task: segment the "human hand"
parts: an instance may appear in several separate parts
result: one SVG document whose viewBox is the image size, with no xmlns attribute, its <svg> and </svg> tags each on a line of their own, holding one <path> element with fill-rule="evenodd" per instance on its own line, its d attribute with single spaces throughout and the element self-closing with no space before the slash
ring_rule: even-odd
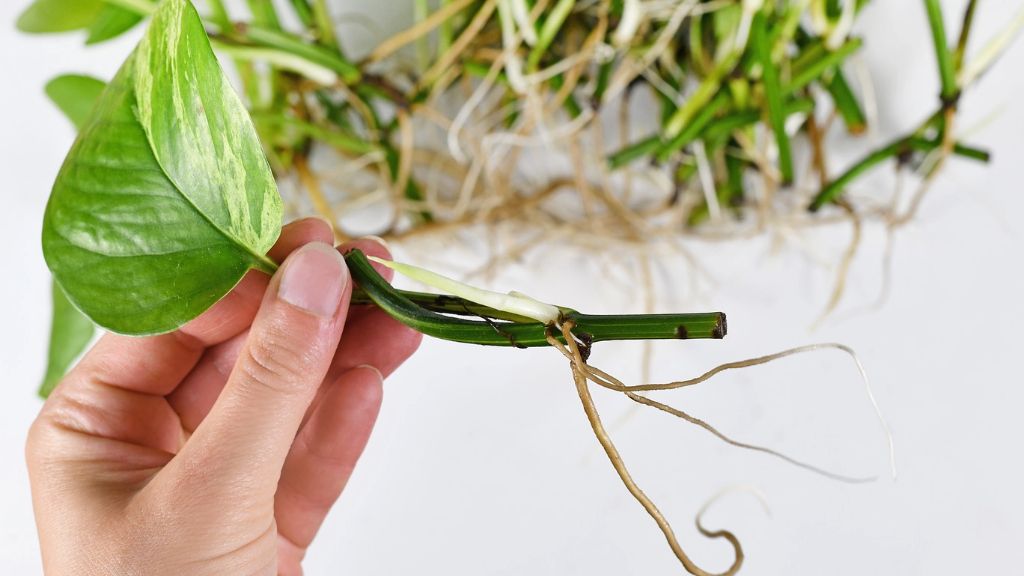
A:
<svg viewBox="0 0 1024 576">
<path fill-rule="evenodd" d="M 301 574 L 301 560 L 324 518 L 343 489 L 367 441 L 380 407 L 383 380 L 417 348 L 421 336 L 374 308 L 349 308 L 351 281 L 340 253 L 356 246 L 371 255 L 390 258 L 385 247 L 371 240 L 359 240 L 334 250 L 328 225 L 310 218 L 286 226 L 270 256 L 284 263 L 273 279 L 251 271 L 230 294 L 203 315 L 171 334 L 141 338 L 105 335 L 53 392 L 30 430 L 26 451 L 44 566 L 48 574 L 144 574 L 148 575 Z"/>
</svg>

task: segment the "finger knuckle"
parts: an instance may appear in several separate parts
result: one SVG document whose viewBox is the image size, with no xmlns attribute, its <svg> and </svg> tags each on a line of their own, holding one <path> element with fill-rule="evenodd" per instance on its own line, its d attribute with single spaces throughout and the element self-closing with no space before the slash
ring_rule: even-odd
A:
<svg viewBox="0 0 1024 576">
<path fill-rule="evenodd" d="M 94 428 L 91 424 L 98 417 L 94 407 L 65 388 L 51 395 L 28 429 L 24 446 L 26 462 L 30 468 L 41 467 L 52 461 L 58 461 L 64 456 L 66 440 L 69 436 L 78 433 L 88 433 Z"/>
<path fill-rule="evenodd" d="M 275 322 L 266 327 L 260 334 L 250 340 L 245 349 L 243 360 L 240 364 L 242 376 L 247 383 L 257 387 L 264 387 L 280 393 L 291 393 L 302 389 L 304 384 L 316 370 L 316 350 L 312 348 L 314 344 L 299 341 L 284 325 Z"/>
</svg>

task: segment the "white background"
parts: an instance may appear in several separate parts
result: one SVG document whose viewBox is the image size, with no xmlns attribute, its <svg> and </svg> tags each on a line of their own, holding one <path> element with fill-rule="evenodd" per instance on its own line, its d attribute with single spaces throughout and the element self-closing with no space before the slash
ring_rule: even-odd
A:
<svg viewBox="0 0 1024 576">
<path fill-rule="evenodd" d="M 850 361 L 836 353 L 821 353 L 721 377 L 698 388 L 665 396 L 741 439 L 764 442 L 843 473 L 881 475 L 876 483 L 857 486 L 834 483 L 760 455 L 729 448 L 676 420 L 598 393 L 598 401 L 636 477 L 674 522 L 684 544 L 702 566 L 718 570 L 730 560 L 725 544 L 703 540 L 692 528 L 692 516 L 705 500 L 727 485 L 756 485 L 771 502 L 770 518 L 747 493 L 727 497 L 708 514 L 709 525 L 733 528 L 746 544 L 748 574 L 949 574 L 1008 573 L 1024 565 L 1024 468 L 1020 454 L 1024 385 L 1019 362 L 1024 324 L 1022 141 L 1024 134 L 1024 45 L 1019 45 L 964 100 L 963 122 L 973 141 L 994 151 L 994 163 L 986 167 L 953 161 L 915 222 L 898 235 L 891 294 L 881 309 L 863 311 L 880 289 L 883 237 L 869 230 L 842 310 L 817 331 L 809 328 L 827 300 L 832 274 L 797 240 L 758 239 L 743 245 L 692 245 L 716 278 L 709 290 L 686 291 L 688 271 L 680 258 L 660 262 L 658 311 L 719 309 L 729 312 L 730 336 L 723 342 L 659 343 L 655 348 L 654 379 L 667 380 L 692 375 L 717 363 L 816 341 L 841 341 L 857 349 L 873 378 L 877 395 L 895 433 L 901 475 L 895 483 L 887 478 L 885 445 Z M 351 484 L 309 554 L 309 574 L 664 574 L 681 572 L 653 524 L 617 481 L 586 424 L 563 361 L 552 351 L 481 350 L 428 340 L 420 353 L 389 382 L 380 423 Z M 60 71 L 86 71 L 108 78 L 134 42 L 132 38 L 85 50 L 76 36 L 33 38 L 14 33 L 13 22 L 25 1 L 0 2 L 0 158 L 3 204 L 0 227 L 6 259 L 0 284 L 0 374 L 3 386 L 0 418 L 0 564 L 9 575 L 40 572 L 22 448 L 26 429 L 40 405 L 33 392 L 43 371 L 48 324 L 48 276 L 39 249 L 41 215 L 50 184 L 73 136 L 69 125 L 42 97 L 42 84 Z M 914 126 L 934 103 L 938 88 L 920 2 L 874 2 L 859 30 L 867 37 L 866 59 L 881 97 L 882 129 L 860 147 Z M 576 255 L 544 262 L 534 256 L 502 278 L 502 287 L 523 289 L 541 298 L 596 312 L 637 310 L 626 292 Z M 598 346 L 593 361 L 631 381 L 639 376 L 638 346 Z M 988 38 L 1020 8 L 1020 2 L 982 2 L 976 39 Z M 399 28 L 405 8 L 396 2 L 376 6 L 384 30 Z M 849 231 L 839 226 L 822 245 L 839 247 Z M 947 14 L 959 16 L 961 2 L 947 2 Z"/>
</svg>

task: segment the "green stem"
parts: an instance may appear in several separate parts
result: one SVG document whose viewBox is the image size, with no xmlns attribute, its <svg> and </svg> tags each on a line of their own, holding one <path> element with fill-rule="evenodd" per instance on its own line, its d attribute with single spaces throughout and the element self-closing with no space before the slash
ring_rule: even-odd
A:
<svg viewBox="0 0 1024 576">
<path fill-rule="evenodd" d="M 822 189 L 812 202 L 809 208 L 813 213 L 825 205 L 839 198 L 846 186 L 866 172 L 886 160 L 913 152 L 930 152 L 942 146 L 942 138 L 930 139 L 915 134 L 906 137 L 900 138 L 883 147 L 869 154 L 851 167 L 845 172 Z M 987 162 L 991 158 L 988 153 L 979 149 L 956 143 L 953 148 L 953 154 L 978 161 Z"/>
<path fill-rule="evenodd" d="M 380 144 L 383 148 L 385 156 L 385 161 L 388 167 L 390 175 L 392 179 L 397 179 L 399 170 L 400 160 L 400 152 L 385 139 L 381 140 Z M 415 202 L 421 202 L 425 199 L 423 193 L 412 176 L 410 176 L 403 192 L 406 198 Z M 430 210 L 424 209 L 417 212 L 416 216 L 424 222 L 429 222 L 433 221 L 433 216 Z"/>
<path fill-rule="evenodd" d="M 665 123 L 663 131 L 668 138 L 673 138 L 679 134 L 691 120 L 712 98 L 720 90 L 725 70 L 719 67 L 715 69 L 705 78 L 701 82 L 691 95 L 687 99 L 685 103 L 677 108 Z"/>
<path fill-rule="evenodd" d="M 311 28 L 314 24 L 313 12 L 308 0 L 290 0 L 290 3 L 296 15 L 304 27 Z"/>
<path fill-rule="evenodd" d="M 948 106 L 955 102 L 959 92 L 957 84 L 952 55 L 949 48 L 945 30 L 942 12 L 939 0 L 924 0 L 928 18 L 941 81 L 941 96 L 944 106 Z"/>
<path fill-rule="evenodd" d="M 728 114 L 719 118 L 710 119 L 699 133 L 699 137 L 712 142 L 716 142 L 730 135 L 735 131 L 754 124 L 760 119 L 760 113 L 756 110 L 745 110 Z M 608 159 L 609 169 L 616 170 L 636 160 L 653 154 L 665 145 L 661 139 L 660 134 L 654 134 L 626 146 L 610 155 Z M 814 107 L 814 102 L 807 98 L 799 98 L 787 102 L 784 107 L 786 117 L 793 114 L 810 112 Z"/>
<path fill-rule="evenodd" d="M 248 4 L 253 17 L 253 23 L 257 26 L 267 28 L 273 30 L 281 30 L 281 24 L 276 9 L 271 0 L 248 0 Z"/>
<path fill-rule="evenodd" d="M 780 18 L 780 22 L 775 25 L 769 34 L 769 37 L 772 48 L 772 55 L 773 59 L 783 59 L 786 55 L 786 51 L 792 41 L 797 35 L 800 30 L 800 21 L 807 9 L 806 4 L 797 0 L 796 2 L 789 2 Z"/>
<path fill-rule="evenodd" d="M 211 13 L 210 18 L 220 29 L 222 33 L 227 33 L 231 31 L 232 27 L 231 19 L 223 0 L 208 0 L 207 4 Z"/>
<path fill-rule="evenodd" d="M 354 250 L 345 255 L 350 272 L 364 294 L 353 294 L 354 301 L 362 303 L 370 301 L 400 322 L 422 333 L 446 340 L 492 346 L 536 347 L 548 345 L 547 338 L 549 327 L 538 322 L 478 320 L 469 320 L 440 314 L 420 304 L 435 305 L 445 312 L 493 317 L 486 308 L 451 297 L 399 291 L 394 289 L 374 270 L 369 261 L 361 251 Z M 725 315 L 720 313 L 645 315 L 586 315 L 564 308 L 564 319 L 575 321 L 574 333 L 586 343 L 612 340 L 722 338 L 726 332 Z"/>
<path fill-rule="evenodd" d="M 758 110 L 748 110 L 733 113 L 714 120 L 707 127 L 701 137 L 707 140 L 716 141 L 729 136 L 736 131 L 757 123 L 761 117 Z M 791 115 L 799 113 L 810 113 L 814 108 L 814 102 L 808 98 L 799 98 L 787 102 L 784 107 L 784 113 L 787 118 Z"/>
<path fill-rule="evenodd" d="M 637 340 L 693 339 L 720 339 L 725 337 L 727 327 L 725 314 L 718 312 L 710 313 L 664 314 L 606 315 L 591 315 L 576 313 L 567 315 L 567 319 L 575 322 L 574 333 L 579 337 L 591 342 Z"/>
<path fill-rule="evenodd" d="M 782 183 L 787 184 L 792 182 L 794 175 L 790 140 L 785 131 L 786 114 L 783 102 L 783 92 L 780 84 L 779 73 L 772 58 L 770 44 L 766 27 L 765 17 L 763 13 L 759 13 L 754 18 L 751 31 L 751 43 L 755 58 L 761 65 L 766 102 L 770 125 L 774 134 L 778 150 L 778 162 Z"/>
<path fill-rule="evenodd" d="M 785 89 L 790 93 L 799 90 L 822 75 L 827 70 L 842 62 L 861 47 L 862 42 L 858 37 L 849 40 L 834 51 L 825 51 L 822 56 L 798 68 L 794 65 L 794 72 L 790 83 Z"/>
<path fill-rule="evenodd" d="M 658 149 L 655 157 L 660 162 L 665 162 L 676 152 L 695 140 L 720 111 L 728 105 L 730 100 L 729 96 L 725 91 L 721 91 L 689 121 L 677 135 Z"/>
<path fill-rule="evenodd" d="M 251 255 L 253 260 L 254 268 L 271 276 L 277 272 L 279 265 L 268 257 L 252 253 Z"/>
<path fill-rule="evenodd" d="M 320 35 L 320 44 L 336 49 L 339 48 L 331 14 L 326 0 L 314 0 L 313 5 L 313 17 Z"/>
<path fill-rule="evenodd" d="M 636 159 L 650 155 L 659 149 L 662 144 L 661 139 L 659 134 L 655 134 L 627 146 L 612 154 L 608 158 L 608 164 L 610 169 L 615 170 L 629 164 Z"/>
<path fill-rule="evenodd" d="M 843 119 L 848 131 L 852 134 L 861 134 L 867 129 L 867 117 L 841 69 L 837 67 L 831 79 L 826 82 L 825 86 L 832 98 L 833 102 Z"/>
<path fill-rule="evenodd" d="M 283 51 L 313 63 L 330 69 L 336 72 L 346 84 L 354 84 L 360 80 L 361 73 L 358 67 L 343 57 L 337 52 L 307 42 L 291 33 L 254 26 L 250 26 L 243 32 L 237 35 L 237 40 Z"/>
<path fill-rule="evenodd" d="M 527 71 L 532 72 L 537 71 L 541 59 L 548 49 L 575 5 L 577 0 L 559 0 L 547 17 L 542 26 L 536 43 L 528 56 L 527 63 Z"/>
<path fill-rule="evenodd" d="M 343 132 L 341 128 L 332 129 L 298 119 L 280 115 L 262 114 L 251 114 L 254 122 L 264 125 L 279 127 L 285 127 L 293 129 L 305 136 L 331 146 L 343 152 L 355 155 L 362 155 L 380 151 L 380 147 L 375 144 L 353 134 Z"/>
<path fill-rule="evenodd" d="M 970 0 L 964 14 L 959 37 L 953 57 L 953 63 L 954 71 L 958 73 L 962 70 L 969 36 L 973 26 L 974 16 L 977 5 L 977 0 Z"/>
</svg>

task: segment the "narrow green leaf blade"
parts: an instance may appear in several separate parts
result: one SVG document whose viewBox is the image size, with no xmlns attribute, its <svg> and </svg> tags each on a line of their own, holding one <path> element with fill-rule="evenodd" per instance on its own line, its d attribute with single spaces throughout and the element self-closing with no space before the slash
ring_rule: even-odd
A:
<svg viewBox="0 0 1024 576">
<path fill-rule="evenodd" d="M 65 74 L 57 77 L 48 82 L 45 88 L 45 92 L 52 102 L 64 113 L 77 129 L 81 129 L 87 120 L 88 116 L 107 84 L 103 81 L 89 76 L 73 74 Z"/>
<path fill-rule="evenodd" d="M 94 332 L 94 325 L 87 317 L 77 310 L 67 298 L 61 288 L 56 282 L 52 282 L 52 319 L 46 372 L 38 392 L 41 397 L 46 398 L 64 376 L 71 365 L 81 354 L 92 339 Z"/>
<path fill-rule="evenodd" d="M 153 334 L 173 330 L 202 313 L 231 290 L 250 268 L 272 271 L 276 266 L 264 256 L 280 234 L 281 201 L 250 119 L 219 68 L 198 15 L 188 0 L 165 0 L 155 14 L 146 36 L 104 92 L 67 157 L 51 193 L 44 220 L 43 249 L 49 267 L 71 301 L 99 325 L 122 334 Z"/>
<path fill-rule="evenodd" d="M 97 44 L 117 37 L 133 28 L 143 20 L 142 16 L 114 5 L 106 4 L 98 14 L 95 19 L 88 27 L 87 45 Z"/>
<path fill-rule="evenodd" d="M 85 28 L 91 25 L 104 6 L 103 0 L 36 0 L 19 16 L 16 25 L 20 31 L 30 33 L 54 33 L 71 31 Z"/>
</svg>

